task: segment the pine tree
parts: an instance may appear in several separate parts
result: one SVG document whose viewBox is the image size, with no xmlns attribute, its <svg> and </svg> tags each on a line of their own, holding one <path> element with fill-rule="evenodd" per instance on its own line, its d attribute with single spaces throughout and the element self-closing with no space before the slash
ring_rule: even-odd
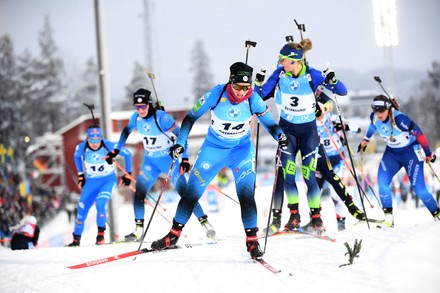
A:
<svg viewBox="0 0 440 293">
<path fill-rule="evenodd" d="M 133 93 L 140 88 L 144 88 L 149 90 L 149 91 L 153 92 L 153 89 L 151 87 L 147 87 L 146 74 L 143 67 L 140 63 L 136 61 L 134 65 L 132 77 L 129 85 L 125 89 L 126 93 L 122 100 L 119 101 L 116 106 L 118 110 L 131 110 L 132 108 L 133 97 Z"/>
<path fill-rule="evenodd" d="M 11 147 L 16 148 L 18 144 L 17 130 L 18 126 L 16 119 L 18 106 L 16 98 L 17 94 L 18 84 L 15 77 L 16 75 L 16 67 L 12 41 L 8 35 L 4 35 L 0 40 L 0 118 L 0 143 L 7 147 L 11 146 Z"/>
<path fill-rule="evenodd" d="M 41 112 L 38 118 L 33 122 L 34 133 L 40 135 L 47 131 L 54 131 L 67 124 L 68 108 L 62 105 L 67 102 L 66 88 L 62 82 L 64 71 L 64 66 L 62 60 L 57 56 L 58 50 L 53 39 L 53 32 L 50 24 L 50 20 L 47 15 L 44 20 L 43 30 L 39 32 L 38 42 L 40 49 L 40 55 L 35 61 L 33 65 L 33 79 L 34 83 L 32 99 L 32 105 L 38 105 Z"/>
<path fill-rule="evenodd" d="M 205 51 L 203 41 L 197 40 L 195 44 L 194 48 L 192 52 L 191 67 L 191 71 L 194 77 L 193 86 L 194 102 L 213 87 L 213 81 L 212 83 L 213 76 L 211 72 L 209 59 Z"/>
<path fill-rule="evenodd" d="M 99 79 L 98 68 L 96 62 L 91 56 L 86 63 L 85 69 L 79 77 L 79 84 L 74 94 L 74 98 L 69 102 L 69 106 L 72 117 L 68 117 L 73 120 L 82 114 L 90 112 L 84 107 L 83 103 L 90 104 L 94 104 L 96 113 L 100 111 L 100 101 L 98 96 L 99 84 Z"/>
<path fill-rule="evenodd" d="M 428 71 L 428 78 L 420 83 L 420 93 L 414 96 L 411 96 L 410 100 L 402 107 L 403 111 L 419 125 L 426 136 L 427 137 L 432 150 L 440 143 L 440 130 L 438 126 L 438 120 L 440 116 L 440 63 L 437 61 L 433 61 L 432 65 L 432 69 Z"/>
</svg>

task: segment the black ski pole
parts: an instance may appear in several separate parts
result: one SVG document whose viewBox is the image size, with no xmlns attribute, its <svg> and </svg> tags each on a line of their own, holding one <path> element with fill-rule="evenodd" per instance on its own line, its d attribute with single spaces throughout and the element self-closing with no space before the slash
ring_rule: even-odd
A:
<svg viewBox="0 0 440 293">
<path fill-rule="evenodd" d="M 277 159 L 274 181 L 273 189 L 270 206 L 268 218 L 268 221 L 266 229 L 265 241 L 264 246 L 263 253 L 265 253 L 266 249 L 267 241 L 269 230 L 270 223 L 272 212 L 272 208 L 274 203 L 274 199 L 276 191 L 277 181 L 279 170 L 281 166 L 281 147 L 278 146 Z"/>
<path fill-rule="evenodd" d="M 380 86 L 386 95 L 388 97 L 389 101 L 393 107 L 397 110 L 399 110 L 398 106 L 397 105 L 394 101 L 390 96 L 383 86 L 382 87 L 382 82 L 379 76 L 374 76 L 374 80 L 377 81 Z"/>
<path fill-rule="evenodd" d="M 249 40 L 246 40 L 245 43 L 245 47 L 247 48 L 246 53 L 245 63 L 247 64 L 248 63 L 248 59 L 249 49 L 252 45 L 252 47 L 256 47 L 257 43 L 257 42 Z"/>
<path fill-rule="evenodd" d="M 143 243 L 143 241 L 146 235 L 152 221 L 154 215 L 159 204 L 160 200 L 168 182 L 170 177 L 176 160 L 173 160 L 171 164 L 170 168 L 167 174 L 164 182 L 160 192 L 158 198 L 154 207 L 151 215 L 146 228 L 142 235 L 141 239 L 140 240 L 140 244 L 138 248 L 138 250 L 140 250 Z"/>
<path fill-rule="evenodd" d="M 259 136 L 259 120 L 257 120 L 256 140 L 256 144 L 255 149 L 256 147 L 255 158 L 255 172 L 257 173 L 258 152 Z M 248 60 L 249 50 L 250 47 L 256 47 L 257 43 L 257 42 L 249 40 L 246 40 L 245 43 L 246 50 L 246 54 L 245 63 L 248 64 Z M 262 91 L 260 87 L 260 96 Z"/>
<path fill-rule="evenodd" d="M 157 105 L 157 109 L 161 109 L 159 98 L 156 90 L 154 82 L 155 76 L 155 74 L 151 72 L 146 69 L 145 70 L 146 74 L 147 74 L 151 81 L 154 93 L 156 97 Z"/>
<path fill-rule="evenodd" d="M 89 104 L 83 103 L 83 105 L 87 107 L 90 111 L 93 119 L 94 125 L 98 126 L 98 124 L 96 122 L 93 111 L 95 109 L 93 104 L 87 105 Z"/>
<path fill-rule="evenodd" d="M 305 26 L 305 24 L 299 24 L 296 20 L 295 18 L 294 20 L 295 24 L 296 24 L 298 29 L 300 32 L 301 40 L 303 40 L 303 35 L 302 33 L 306 31 Z"/>
<path fill-rule="evenodd" d="M 303 36 L 303 32 L 305 32 L 305 24 L 299 24 L 296 20 L 295 18 L 294 21 L 297 27 L 300 32 L 301 41 L 305 40 L 304 39 Z M 305 54 L 304 57 L 304 62 L 307 66 L 307 62 Z M 288 36 L 287 38 L 286 36 L 286 42 L 287 40 Z M 292 41 L 293 43 L 293 39 L 292 37 Z"/>
<path fill-rule="evenodd" d="M 355 180 L 361 201 L 362 206 L 364 211 L 367 224 L 368 228 L 370 229 L 368 218 L 365 207 L 363 197 L 361 196 L 362 194 L 363 189 L 361 187 L 356 173 L 356 169 L 354 165 L 353 158 L 350 152 L 348 152 L 353 171 L 353 176 Z M 334 87 L 335 86 L 331 84 L 331 88 L 337 112 L 341 125 L 344 125 L 343 122 L 339 105 L 335 91 Z M 342 130 L 344 138 L 344 143 L 350 151 L 350 147 L 348 142 L 348 138 L 345 131 L 344 127 L 342 127 Z M 327 83 L 327 80 L 325 81 L 324 82 L 324 87 Z"/>
</svg>

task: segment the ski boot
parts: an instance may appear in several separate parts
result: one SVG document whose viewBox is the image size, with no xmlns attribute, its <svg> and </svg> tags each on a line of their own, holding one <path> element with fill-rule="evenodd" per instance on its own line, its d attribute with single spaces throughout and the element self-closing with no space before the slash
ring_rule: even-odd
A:
<svg viewBox="0 0 440 293">
<path fill-rule="evenodd" d="M 433 217 L 434 217 L 434 221 L 436 222 L 440 222 L 440 209 L 438 208 L 437 210 L 432 213 Z"/>
<path fill-rule="evenodd" d="M 105 243 L 105 240 L 104 236 L 106 227 L 98 227 L 98 233 L 96 238 L 96 242 L 95 244 L 97 245 L 101 245 Z"/>
<path fill-rule="evenodd" d="M 258 228 L 251 228 L 249 229 L 245 229 L 246 236 L 246 244 L 247 250 L 250 254 L 252 259 L 258 259 L 262 258 L 263 254 L 264 254 L 259 245 L 257 233 L 258 232 Z"/>
<path fill-rule="evenodd" d="M 206 230 L 206 237 L 214 239 L 216 235 L 216 233 L 214 229 L 210 223 L 209 223 L 207 219 L 208 217 L 206 214 L 198 219 L 200 223 Z"/>
<path fill-rule="evenodd" d="M 298 230 L 296 229 L 300 228 L 300 216 L 298 208 L 298 204 L 288 204 L 288 207 L 290 211 L 290 215 L 288 223 L 285 226 L 285 230 L 287 231 L 291 230 L 290 231 Z"/>
<path fill-rule="evenodd" d="M 130 242 L 134 242 L 139 241 L 143 234 L 143 226 L 144 220 L 142 219 L 140 220 L 135 220 L 136 226 L 135 231 L 125 236 L 125 241 Z"/>
<path fill-rule="evenodd" d="M 277 209 L 273 209 L 273 219 L 271 224 L 270 224 L 268 229 L 264 228 L 263 230 L 263 234 L 266 235 L 267 232 L 267 235 L 271 235 L 279 231 L 280 230 L 281 222 L 281 210 Z"/>
<path fill-rule="evenodd" d="M 337 225 L 338 231 L 341 231 L 345 230 L 345 217 L 337 217 Z"/>
<path fill-rule="evenodd" d="M 384 226 L 392 228 L 394 227 L 394 220 L 392 210 L 393 212 L 393 208 L 384 208 L 383 210 L 385 215 L 385 219 L 383 223 Z"/>
<path fill-rule="evenodd" d="M 366 220 L 365 214 L 355 205 L 353 201 L 351 196 L 348 196 L 346 200 L 344 202 L 350 214 L 358 220 Z"/>
<path fill-rule="evenodd" d="M 314 231 L 314 233 L 318 235 L 322 235 L 324 234 L 326 230 L 324 226 L 323 222 L 321 218 L 321 213 L 320 215 L 321 208 L 312 208 L 310 209 L 311 213 L 311 219 L 312 217 L 311 223 L 313 227 Z"/>
<path fill-rule="evenodd" d="M 166 248 L 175 246 L 178 241 L 179 238 L 181 233 L 184 226 L 184 224 L 181 224 L 177 223 L 173 218 L 173 225 L 170 231 L 167 235 L 162 238 L 155 241 L 151 244 L 151 248 L 154 250 L 161 250 L 166 249 Z"/>
<path fill-rule="evenodd" d="M 73 234 L 73 239 L 72 243 L 71 243 L 65 246 L 70 247 L 79 247 L 80 245 L 80 243 L 81 235 L 79 235 Z"/>
</svg>

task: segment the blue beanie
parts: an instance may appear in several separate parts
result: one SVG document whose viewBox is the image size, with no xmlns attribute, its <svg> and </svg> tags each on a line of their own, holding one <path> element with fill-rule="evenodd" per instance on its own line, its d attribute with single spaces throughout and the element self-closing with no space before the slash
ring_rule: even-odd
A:
<svg viewBox="0 0 440 293">
<path fill-rule="evenodd" d="M 297 49 L 293 47 L 288 44 L 287 44 L 283 46 L 284 47 L 280 50 L 280 54 L 279 57 L 285 59 L 287 59 L 295 61 L 300 61 L 303 59 L 304 53 L 302 49 Z"/>
<path fill-rule="evenodd" d="M 87 133 L 87 138 L 92 139 L 102 139 L 102 132 L 100 128 L 96 126 L 92 126 L 88 128 Z"/>
</svg>

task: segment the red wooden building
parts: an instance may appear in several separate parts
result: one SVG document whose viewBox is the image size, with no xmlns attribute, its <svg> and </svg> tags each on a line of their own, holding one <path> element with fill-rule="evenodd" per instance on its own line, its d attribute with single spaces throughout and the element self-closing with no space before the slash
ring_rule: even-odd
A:
<svg viewBox="0 0 440 293">
<path fill-rule="evenodd" d="M 85 140 L 87 129 L 93 122 L 91 115 L 82 115 L 77 119 L 54 133 L 49 133 L 37 138 L 35 143 L 28 148 L 27 153 L 28 157 L 33 163 L 35 171 L 39 176 L 40 184 L 46 187 L 55 189 L 55 192 L 61 194 L 65 192 L 79 192 L 77 185 L 77 173 L 73 158 L 76 145 Z M 132 152 L 133 158 L 133 175 L 136 176 L 138 172 L 144 156 L 144 151 L 141 138 L 135 130 L 129 137 L 125 146 Z M 112 112 L 110 116 L 112 127 L 110 137 L 106 138 L 117 143 L 121 132 L 126 125 L 133 111 L 124 111 L 122 112 Z M 198 127 L 191 131 L 191 141 L 190 156 L 194 157 L 206 133 L 208 127 L 208 123 L 198 123 Z M 179 125 L 187 112 L 187 109 L 167 110 L 167 112 L 171 114 Z M 124 167 L 123 159 L 119 158 L 118 162 Z M 99 114 L 95 116 L 99 125 Z M 123 173 L 118 170 L 120 177 Z"/>
</svg>

